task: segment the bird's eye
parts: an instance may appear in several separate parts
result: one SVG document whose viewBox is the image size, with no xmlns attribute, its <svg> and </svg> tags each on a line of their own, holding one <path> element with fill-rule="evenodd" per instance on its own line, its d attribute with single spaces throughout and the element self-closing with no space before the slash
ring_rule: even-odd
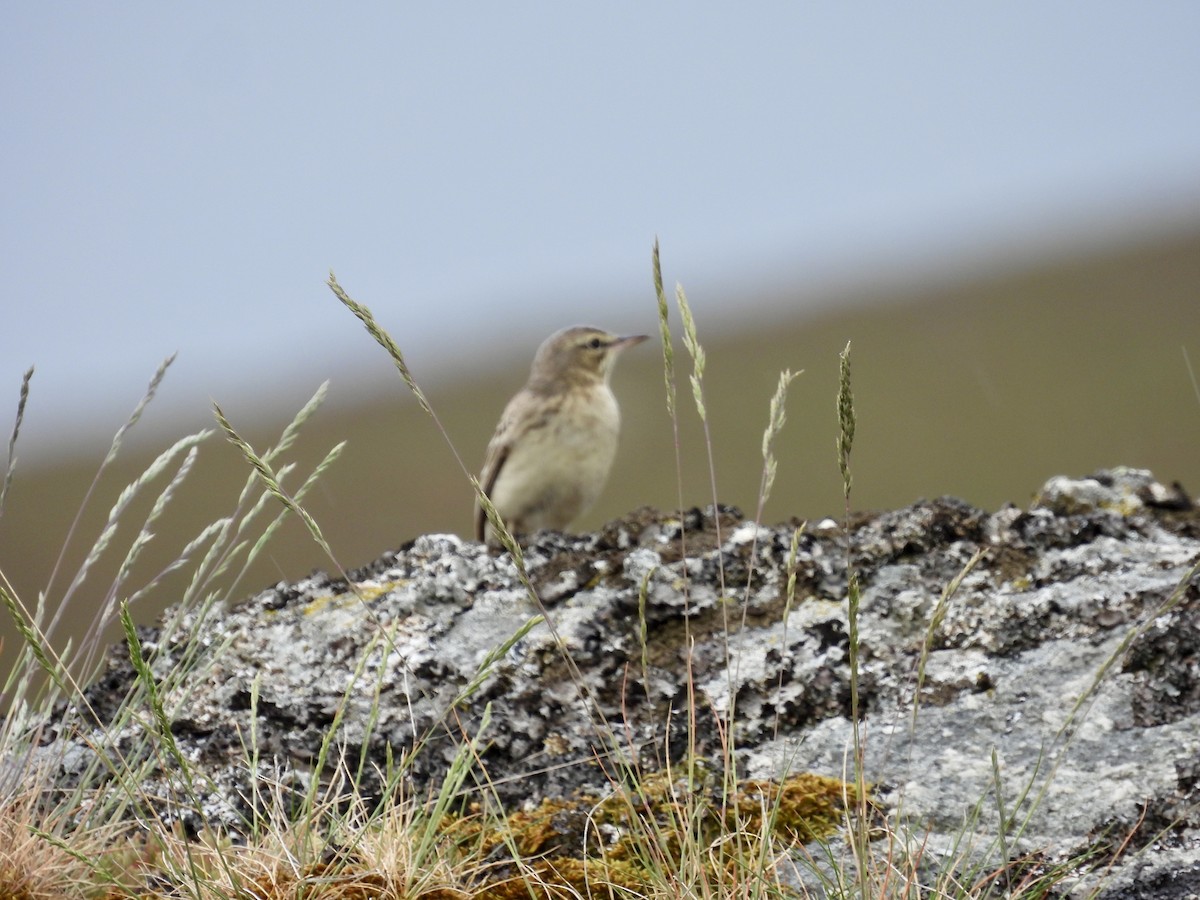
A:
<svg viewBox="0 0 1200 900">
<path fill-rule="evenodd" d="M 592 349 L 600 349 L 603 345 L 603 341 L 599 337 L 595 337 L 588 341 L 587 346 Z"/>
</svg>

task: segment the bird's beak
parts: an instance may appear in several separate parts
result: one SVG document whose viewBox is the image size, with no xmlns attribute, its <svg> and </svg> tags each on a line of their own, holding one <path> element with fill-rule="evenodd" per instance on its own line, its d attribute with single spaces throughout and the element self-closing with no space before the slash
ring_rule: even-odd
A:
<svg viewBox="0 0 1200 900">
<path fill-rule="evenodd" d="M 649 335 L 631 335 L 619 337 L 612 345 L 615 348 L 624 348 L 638 344 L 649 339 Z"/>
</svg>

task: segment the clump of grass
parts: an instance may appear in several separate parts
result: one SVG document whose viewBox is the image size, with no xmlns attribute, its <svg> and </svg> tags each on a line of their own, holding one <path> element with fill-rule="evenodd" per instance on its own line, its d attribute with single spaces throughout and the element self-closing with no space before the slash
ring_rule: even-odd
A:
<svg viewBox="0 0 1200 900">
<path fill-rule="evenodd" d="M 773 782 L 739 778 L 735 733 L 736 657 L 726 644 L 730 695 L 724 711 L 709 710 L 722 752 L 712 761 L 697 751 L 702 708 L 693 673 L 690 616 L 684 616 L 686 710 L 687 741 L 683 759 L 662 758 L 651 772 L 605 718 L 538 596 L 520 547 L 458 454 L 395 342 L 366 306 L 353 300 L 331 275 L 328 286 L 387 353 L 422 408 L 435 420 L 538 611 L 489 654 L 435 726 L 458 740 L 445 777 L 425 798 L 406 793 L 405 769 L 434 731 L 377 768 L 350 749 L 342 728 L 352 688 L 363 681 L 370 655 L 393 641 L 395 627 L 379 626 L 352 673 L 306 781 L 299 787 L 270 776 L 254 729 L 243 738 L 246 768 L 254 774 L 252 812 L 238 841 L 204 824 L 203 777 L 174 740 L 170 704 L 201 666 L 199 646 L 187 644 L 178 667 L 157 674 L 134 626 L 133 607 L 171 571 L 191 567 L 192 580 L 161 626 L 163 641 L 178 634 L 188 614 L 202 625 L 222 600 L 233 596 L 247 568 L 288 515 L 300 519 L 343 577 L 333 549 L 304 505 L 305 496 L 342 451 L 337 444 L 300 483 L 284 455 L 325 395 L 322 386 L 269 449 L 254 449 L 215 404 L 217 426 L 251 468 L 232 510 L 187 541 L 167 568 L 133 591 L 127 583 L 135 562 L 197 464 L 208 430 L 180 439 L 117 496 L 106 523 L 60 597 L 50 591 L 66 561 L 65 547 L 47 590 L 32 605 L 18 597 L 0 571 L 0 598 L 22 634 L 19 660 L 4 684 L 11 711 L 0 726 L 0 896 L 21 899 L 158 897 L 344 900 L 384 897 L 450 900 L 535 897 L 780 898 L 796 896 L 780 865 L 805 863 L 830 896 L 908 897 L 1046 896 L 1068 868 L 1022 866 L 1009 855 L 1053 777 L 1053 764 L 1040 782 L 1011 787 L 993 750 L 993 780 L 1002 867 L 982 866 L 969 845 L 968 832 L 987 811 L 981 801 L 958 849 L 928 884 L 923 849 L 896 819 L 879 822 L 869 799 L 859 690 L 861 589 L 848 541 L 846 562 L 853 771 L 845 781 L 784 768 Z M 505 811 L 484 762 L 491 709 L 469 733 L 456 715 L 524 636 L 545 621 L 588 712 L 610 792 Z M 94 671 L 103 623 L 119 619 L 136 677 L 111 726 L 140 725 L 140 737 L 120 751 L 91 742 L 94 760 L 75 788 L 50 792 L 54 759 L 32 761 L 52 709 L 62 710 L 58 733 L 86 736 L 94 720 L 77 674 Z M 158 487 L 156 501 L 129 547 L 84 646 L 57 650 L 52 633 L 138 494 Z M 728 616 L 717 483 L 704 383 L 706 357 L 684 290 L 675 288 L 694 406 L 702 422 L 714 513 L 725 637 L 745 625 L 749 578 L 740 622 Z M 786 395 L 796 376 L 785 370 L 769 402 L 750 567 L 758 566 L 758 526 L 777 474 L 774 444 L 786 423 Z M 852 451 L 856 424 L 848 344 L 840 357 L 837 452 L 849 539 Z M 669 417 L 674 431 L 678 474 L 681 459 L 673 345 L 657 241 L 652 256 Z M 983 555 L 978 552 L 944 590 L 932 616 L 915 681 L 919 695 L 932 639 L 957 589 Z M 29 394 L 32 368 L 22 383 L 0 496 L 0 515 L 15 466 L 15 448 Z M 99 472 L 108 467 L 163 379 L 169 358 L 115 438 Z M 802 526 L 793 529 L 787 558 L 783 634 L 794 603 Z M 647 599 L 652 570 L 640 584 L 638 623 L 642 679 L 649 686 Z M 168 798 L 146 796 L 147 775 L 164 767 L 178 773 L 179 788 Z M 1073 722 L 1133 633 L 1078 703 L 1058 737 L 1064 750 L 1074 735 Z M 201 825 L 197 835 L 186 836 L 162 810 L 187 810 Z M 847 866 L 832 848 L 837 835 L 845 835 L 854 858 Z M 690 590 L 686 532 L 680 535 L 685 602 Z M 376 681 L 367 738 L 376 730 L 382 682 Z M 46 672 L 48 687 L 35 690 L 30 672 Z M 249 693 L 252 713 L 259 703 L 257 680 Z"/>
<path fill-rule="evenodd" d="M 0 895 L 15 900 L 68 900 L 92 895 L 98 879 L 93 860 L 100 859 L 108 853 L 114 830 L 97 828 L 73 837 L 69 844 L 59 837 L 60 823 L 48 818 L 42 809 L 42 800 L 31 777 L 21 786 L 9 786 L 0 797 Z"/>
<path fill-rule="evenodd" d="M 35 887 L 37 861 L 65 854 L 85 868 L 94 885 L 138 881 L 121 862 L 129 853 L 111 848 L 128 846 L 134 831 L 147 835 L 144 857 L 157 857 L 172 839 L 172 829 L 157 816 L 164 800 L 143 795 L 146 774 L 161 764 L 180 774 L 183 801 L 202 820 L 195 772 L 174 742 L 165 697 L 177 695 L 200 657 L 198 645 L 183 652 L 183 663 L 156 679 L 133 626 L 132 605 L 153 590 L 167 573 L 192 566 L 192 577 L 181 598 L 161 624 L 161 639 L 170 640 L 188 614 L 198 614 L 200 625 L 223 598 L 231 598 L 244 573 L 287 514 L 302 512 L 299 501 L 336 456 L 337 447 L 310 478 L 286 495 L 291 503 L 263 528 L 260 524 L 268 497 L 285 493 L 282 483 L 294 473 L 291 463 L 271 468 L 324 397 L 324 385 L 286 429 L 277 445 L 259 456 L 258 476 L 268 473 L 276 490 L 254 496 L 252 475 L 229 515 L 210 524 L 183 545 L 173 562 L 134 591 L 126 583 L 138 555 L 151 539 L 197 460 L 198 449 L 212 432 L 206 430 L 177 441 L 119 493 L 107 520 L 60 597 L 53 594 L 53 583 L 66 564 L 66 543 L 48 585 L 35 604 L 26 604 L 0 572 L 0 598 L 23 639 L 3 688 L 9 712 L 0 724 L 0 822 L 23 835 L 9 842 L 33 873 L 0 866 L 0 896 L 42 896 Z M 121 620 L 137 677 L 108 725 L 116 731 L 141 721 L 140 737 L 118 751 L 88 740 L 89 729 L 101 719 L 89 705 L 82 687 L 99 662 L 104 624 L 114 618 Z M 132 498 L 167 479 L 130 545 L 82 644 L 58 649 L 52 641 L 54 628 L 68 613 L 96 561 L 110 549 L 117 525 L 128 513 Z M 43 752 L 33 757 L 53 709 L 58 736 L 83 741 L 91 750 L 91 761 L 73 788 L 49 790 L 57 761 Z M 153 398 L 169 366 L 169 357 L 155 374 L 146 393 L 117 433 L 83 504 L 93 500 L 101 474 L 118 457 L 124 439 Z M 84 883 L 79 866 L 47 865 L 48 896 L 69 896 L 64 879 Z M 16 439 L 29 393 L 29 373 L 23 383 L 5 481 L 11 480 Z M 47 675 L 46 686 L 39 687 L 32 675 L 38 669 Z M 68 533 L 67 544 L 76 535 L 83 508 Z"/>
</svg>

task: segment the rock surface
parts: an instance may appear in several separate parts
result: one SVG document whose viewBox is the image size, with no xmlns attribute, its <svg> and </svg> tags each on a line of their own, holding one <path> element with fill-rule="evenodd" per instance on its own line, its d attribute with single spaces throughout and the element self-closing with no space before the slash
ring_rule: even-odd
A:
<svg viewBox="0 0 1200 900">
<path fill-rule="evenodd" d="M 232 610 L 188 613 L 174 629 L 145 629 L 140 636 L 180 750 L 205 776 L 202 811 L 181 807 L 159 811 L 195 828 L 202 818 L 237 830 L 258 777 L 304 786 L 331 727 L 352 763 L 408 754 L 410 786 L 421 793 L 439 784 L 464 735 L 474 737 L 490 708 L 480 747 L 486 775 L 507 804 L 610 788 L 619 757 L 647 772 L 682 757 L 690 743 L 716 767 L 730 731 L 744 777 L 778 779 L 791 770 L 847 777 L 853 762 L 847 585 L 850 569 L 858 579 L 859 695 L 866 776 L 892 827 L 921 847 L 927 865 L 999 866 L 1022 857 L 1015 874 L 1081 859 L 1063 885 L 1081 894 L 1098 886 L 1111 898 L 1196 896 L 1200 884 L 1200 517 L 1185 493 L 1136 470 L 1111 470 L 1083 480 L 1052 479 L 1029 510 L 1008 507 L 991 515 L 949 498 L 839 524 L 759 527 L 726 507 L 668 517 L 645 509 L 587 536 L 541 535 L 525 550 L 526 571 L 549 618 L 505 645 L 538 612 L 510 557 L 449 536 L 426 536 L 350 575 L 358 592 L 323 574 L 265 591 Z M 104 678 L 87 693 L 101 720 L 127 695 L 133 674 L 126 648 L 114 649 Z M 85 742 L 57 740 L 42 749 L 69 785 L 95 753 Z M 134 727 L 112 735 L 97 724 L 88 741 L 131 753 L 144 738 Z M 169 797 L 175 775 L 167 765 L 150 771 L 150 792 Z M 695 689 L 695 729 L 688 735 L 689 677 Z M 248 771 L 246 745 L 253 740 L 261 769 Z"/>
</svg>

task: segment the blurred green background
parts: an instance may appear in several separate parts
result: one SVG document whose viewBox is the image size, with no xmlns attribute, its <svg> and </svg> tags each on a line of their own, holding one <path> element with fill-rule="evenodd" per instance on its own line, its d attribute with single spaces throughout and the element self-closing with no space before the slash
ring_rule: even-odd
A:
<svg viewBox="0 0 1200 900">
<path fill-rule="evenodd" d="M 1161 480 L 1178 480 L 1192 492 L 1200 485 L 1200 404 L 1184 356 L 1200 364 L 1200 224 L 1155 237 L 986 272 L 829 296 L 824 314 L 790 317 L 785 288 L 769 298 L 729 295 L 716 325 L 697 315 L 709 362 L 705 383 L 719 498 L 753 515 L 762 467 L 760 444 L 769 402 L 781 369 L 804 370 L 787 396 L 788 423 L 778 442 L 779 472 L 765 520 L 837 516 L 842 506 L 835 452 L 838 354 L 850 340 L 858 428 L 853 457 L 854 508 L 894 508 L 927 496 L 954 495 L 991 511 L 1007 501 L 1022 504 L 1053 474 L 1081 475 L 1115 464 L 1150 468 Z M 359 375 L 339 380 L 291 453 L 305 473 L 339 440 L 349 445 L 307 503 L 344 568 L 355 567 L 426 532 L 470 533 L 472 491 L 447 444 L 364 331 Z M 97 441 L 52 461 L 20 460 L 0 526 L 0 566 L 23 602 L 32 608 L 41 590 L 53 611 L 121 491 L 204 410 L 170 411 L 145 424 L 96 489 L 68 543 L 69 530 L 108 444 Z M 613 381 L 625 419 L 620 456 L 602 500 L 577 526 L 584 530 L 641 505 L 678 508 L 676 455 L 666 407 L 661 348 L 652 341 L 625 355 Z M 231 509 L 248 470 L 236 451 L 217 434 L 203 445 L 196 467 L 122 591 L 126 595 L 160 570 L 201 527 Z M 423 385 L 463 460 L 474 471 L 504 403 L 521 385 L 540 334 L 522 345 L 496 349 L 505 367 Z M 712 500 L 704 440 L 686 380 L 690 367 L 674 310 L 683 506 L 704 505 Z M 235 593 L 236 597 L 331 565 L 301 526 L 290 521 Z M 78 591 L 61 640 L 87 626 L 157 490 L 136 501 L 108 551 Z M 258 448 L 267 447 L 296 409 L 256 395 L 248 384 L 247 396 L 222 403 L 238 430 Z M 134 611 L 138 621 L 149 622 L 181 591 L 187 575 L 176 573 Z M 647 265 L 645 331 L 656 333 L 656 309 Z M 315 370 L 297 397 L 314 391 L 327 374 Z M 9 659 L 15 637 L 5 621 L 4 656 Z"/>
</svg>

